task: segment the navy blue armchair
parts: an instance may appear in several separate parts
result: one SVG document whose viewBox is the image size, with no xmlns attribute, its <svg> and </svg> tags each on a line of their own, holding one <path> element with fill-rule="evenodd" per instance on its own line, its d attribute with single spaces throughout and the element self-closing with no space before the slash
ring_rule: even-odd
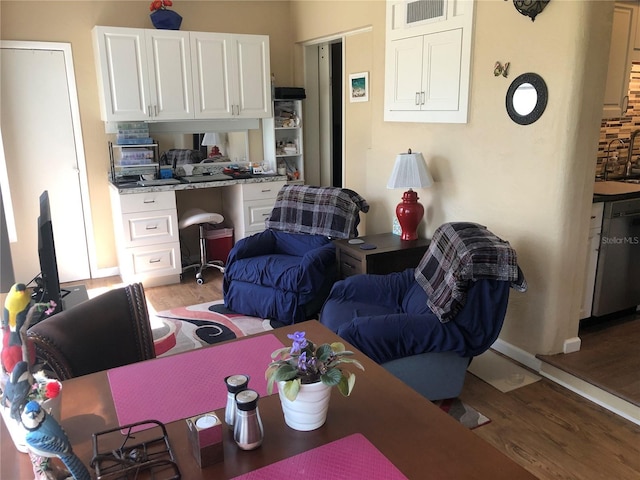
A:
<svg viewBox="0 0 640 480">
<path fill-rule="evenodd" d="M 357 236 L 360 211 L 366 212 L 368 208 L 366 201 L 355 192 L 341 188 L 294 185 L 285 185 L 278 194 L 274 208 L 266 224 L 267 230 L 238 241 L 230 252 L 223 280 L 223 293 L 226 307 L 238 313 L 274 320 L 280 324 L 286 325 L 316 317 L 337 277 L 337 267 L 333 238 L 349 238 Z"/>
</svg>

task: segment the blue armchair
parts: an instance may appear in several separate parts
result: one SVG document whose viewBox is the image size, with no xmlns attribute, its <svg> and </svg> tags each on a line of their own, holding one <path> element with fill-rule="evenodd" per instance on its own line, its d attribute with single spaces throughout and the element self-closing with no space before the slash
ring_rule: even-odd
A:
<svg viewBox="0 0 640 480">
<path fill-rule="evenodd" d="M 522 291 L 526 290 L 526 283 L 516 261 L 515 253 L 508 244 L 478 224 L 457 223 L 445 224 L 437 229 L 426 253 L 417 268 L 386 275 L 357 275 L 335 283 L 320 313 L 320 322 L 329 328 L 424 396 L 431 400 L 457 397 L 462 390 L 466 370 L 472 358 L 487 350 L 497 338 L 502 327 L 508 303 L 510 286 Z"/>
<path fill-rule="evenodd" d="M 229 254 L 223 281 L 223 293 L 226 307 L 238 313 L 275 320 L 280 324 L 289 324 L 315 317 L 319 311 L 337 277 L 336 256 L 332 238 L 349 238 L 357 236 L 360 211 L 366 212 L 368 208 L 366 201 L 356 193 L 346 189 L 295 185 L 285 185 L 278 194 L 274 208 L 266 224 L 267 230 L 238 241 Z"/>
</svg>

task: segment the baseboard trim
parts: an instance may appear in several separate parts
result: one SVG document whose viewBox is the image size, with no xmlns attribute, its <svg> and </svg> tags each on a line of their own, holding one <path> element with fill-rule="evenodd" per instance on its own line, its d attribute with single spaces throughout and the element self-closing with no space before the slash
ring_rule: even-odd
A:
<svg viewBox="0 0 640 480">
<path fill-rule="evenodd" d="M 530 353 L 502 340 L 498 339 L 490 348 L 537 372 L 542 376 L 560 385 L 635 424 L 640 425 L 640 407 L 626 401 L 572 375 L 540 360 Z"/>
<path fill-rule="evenodd" d="M 542 361 L 542 367 L 539 373 L 546 378 L 568 389 L 635 424 L 640 425 L 640 407 L 637 406 L 605 391 L 570 374 Z"/>
</svg>

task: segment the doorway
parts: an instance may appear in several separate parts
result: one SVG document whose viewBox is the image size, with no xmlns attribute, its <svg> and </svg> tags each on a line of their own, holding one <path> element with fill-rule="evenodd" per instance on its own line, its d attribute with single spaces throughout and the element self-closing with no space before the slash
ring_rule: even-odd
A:
<svg viewBox="0 0 640 480">
<path fill-rule="evenodd" d="M 304 104 L 305 118 L 305 175 L 309 185 L 343 187 L 344 176 L 343 111 L 343 42 L 341 37 L 305 46 L 305 88 L 307 97 Z"/>
<path fill-rule="evenodd" d="M 90 259 L 92 239 L 87 237 L 92 230 L 89 211 L 88 188 L 71 48 L 69 44 L 2 41 L 1 46 L 1 103 L 0 107 L 3 147 L 0 157 L 0 168 L 6 176 L 8 189 L 2 188 L 2 196 L 11 200 L 3 202 L 5 207 L 12 205 L 12 211 L 5 212 L 15 228 L 15 238 L 11 239 L 11 253 L 16 280 L 25 284 L 40 273 L 38 256 L 37 221 L 39 213 L 39 196 L 46 189 L 49 193 L 60 282 L 71 282 L 91 278 Z"/>
</svg>

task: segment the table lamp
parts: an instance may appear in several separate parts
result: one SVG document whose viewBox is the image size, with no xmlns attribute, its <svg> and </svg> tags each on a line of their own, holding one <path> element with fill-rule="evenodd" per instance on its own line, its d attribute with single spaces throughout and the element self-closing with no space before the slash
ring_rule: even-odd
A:
<svg viewBox="0 0 640 480">
<path fill-rule="evenodd" d="M 398 154 L 392 173 L 387 185 L 388 189 L 409 188 L 403 195 L 402 202 L 397 205 L 396 210 L 396 215 L 402 231 L 401 240 L 415 240 L 418 238 L 417 233 L 417 228 L 424 215 L 424 208 L 418 201 L 418 194 L 411 189 L 428 187 L 433 184 L 433 180 L 428 170 L 423 155 L 419 152 L 413 154 L 410 148 L 407 153 Z"/>
<path fill-rule="evenodd" d="M 204 146 L 211 147 L 211 150 L 208 157 L 221 156 L 220 146 L 222 146 L 224 142 L 221 134 L 217 133 L 205 133 L 203 137 L 202 144 Z"/>
</svg>

